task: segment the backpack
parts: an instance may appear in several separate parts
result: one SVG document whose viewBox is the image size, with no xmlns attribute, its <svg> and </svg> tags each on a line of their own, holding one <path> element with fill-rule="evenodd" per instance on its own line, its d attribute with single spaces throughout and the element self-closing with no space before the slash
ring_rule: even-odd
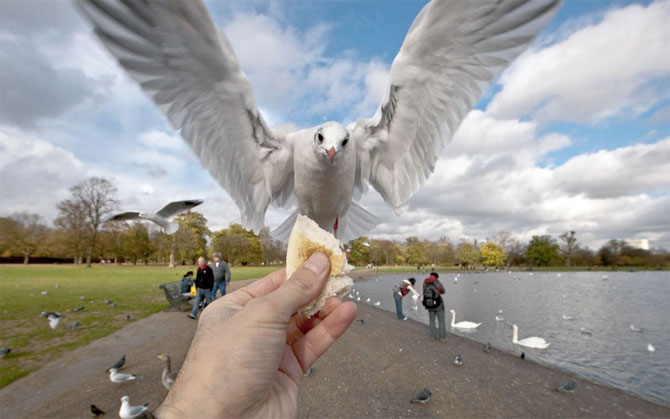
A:
<svg viewBox="0 0 670 419">
<path fill-rule="evenodd" d="M 424 289 L 422 303 L 425 308 L 429 310 L 438 308 L 442 303 L 442 298 L 437 288 L 433 283 L 428 283 Z"/>
</svg>

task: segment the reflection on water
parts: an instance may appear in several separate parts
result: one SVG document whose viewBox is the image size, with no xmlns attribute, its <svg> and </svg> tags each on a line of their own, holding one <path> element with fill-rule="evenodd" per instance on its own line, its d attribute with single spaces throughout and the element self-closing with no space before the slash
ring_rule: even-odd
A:
<svg viewBox="0 0 670 419">
<path fill-rule="evenodd" d="M 552 345 L 546 350 L 523 349 L 529 358 L 642 395 L 646 398 L 670 404 L 670 272 L 561 272 L 466 273 L 460 274 L 444 272 L 439 276 L 446 289 L 446 318 L 450 323 L 449 309 L 456 309 L 456 322 L 466 320 L 483 324 L 475 331 L 449 330 L 452 332 L 483 343 L 490 342 L 495 348 L 520 354 L 521 348 L 512 344 L 512 323 L 519 326 L 519 339 L 531 336 L 543 337 Z M 360 292 L 361 304 L 371 297 L 371 303 L 381 301 L 380 308 L 395 312 L 392 290 L 393 284 L 412 275 L 417 278 L 417 289 L 421 289 L 424 275 L 411 273 L 379 276 L 357 281 L 353 290 Z M 427 324 L 429 315 L 419 302 L 407 296 L 403 302 L 405 316 Z M 656 352 L 646 349 L 651 342 Z"/>
</svg>

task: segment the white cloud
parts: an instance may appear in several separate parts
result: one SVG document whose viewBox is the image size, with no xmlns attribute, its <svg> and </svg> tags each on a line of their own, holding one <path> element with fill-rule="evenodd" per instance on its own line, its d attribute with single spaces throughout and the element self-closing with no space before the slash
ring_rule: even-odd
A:
<svg viewBox="0 0 670 419">
<path fill-rule="evenodd" d="M 571 159 L 556 169 L 555 174 L 555 186 L 570 194 L 583 194 L 596 198 L 605 198 L 629 195 L 643 191 L 653 191 L 670 194 L 670 137 L 652 144 L 636 144 L 611 150 L 601 150 L 597 152 L 579 155 Z"/>
<path fill-rule="evenodd" d="M 657 1 L 647 6 L 633 5 L 608 12 L 601 22 L 579 29 L 566 39 L 546 48 L 523 55 L 501 76 L 502 91 L 495 96 L 487 110 L 498 117 L 513 118 L 528 114 L 540 121 L 571 121 L 592 123 L 614 117 L 631 118 L 636 117 L 660 101 L 670 97 L 667 75 L 670 71 L 670 28 L 667 24 L 670 19 L 670 1 Z"/>
</svg>

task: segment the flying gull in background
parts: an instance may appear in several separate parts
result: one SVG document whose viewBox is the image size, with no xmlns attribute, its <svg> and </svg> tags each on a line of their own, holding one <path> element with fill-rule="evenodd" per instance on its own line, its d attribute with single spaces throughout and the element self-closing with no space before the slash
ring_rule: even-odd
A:
<svg viewBox="0 0 670 419">
<path fill-rule="evenodd" d="M 359 119 L 346 125 L 332 121 L 290 133 L 281 133 L 270 129 L 256 106 L 251 87 L 228 40 L 218 30 L 201 1 L 171 2 L 148 0 L 143 2 L 79 0 L 78 4 L 93 24 L 95 33 L 128 73 L 154 101 L 199 158 L 203 165 L 228 193 L 240 209 L 242 225 L 257 232 L 264 226 L 265 213 L 271 203 L 281 207 L 296 206 L 295 211 L 272 234 L 286 240 L 298 214 L 306 215 L 344 242 L 363 235 L 381 220 L 355 202 L 372 186 L 395 212 L 399 213 L 434 170 L 439 154 L 494 78 L 528 47 L 537 34 L 558 10 L 560 0 L 430 1 L 420 12 L 413 22 L 391 67 L 385 93 L 375 115 L 369 119 Z"/>
<path fill-rule="evenodd" d="M 111 368 L 109 371 L 110 375 L 109 376 L 111 382 L 116 383 L 122 383 L 136 379 L 136 376 L 132 374 L 123 373 L 119 373 L 116 368 Z"/>
<path fill-rule="evenodd" d="M 411 403 L 417 403 L 424 404 L 430 400 L 432 394 L 429 388 L 425 387 L 422 391 L 417 394 L 410 402 Z"/>
<path fill-rule="evenodd" d="M 148 408 L 148 402 L 140 406 L 131 406 L 129 402 L 129 396 L 126 395 L 121 398 L 122 404 L 119 411 L 119 417 L 122 419 L 133 419 L 147 412 Z"/>
<path fill-rule="evenodd" d="M 176 201 L 170 203 L 155 213 L 149 212 L 126 212 L 114 215 L 107 220 L 108 221 L 146 220 L 152 221 L 153 222 L 161 227 L 164 233 L 172 235 L 180 228 L 178 223 L 169 221 L 169 219 L 179 214 L 180 213 L 195 207 L 203 203 L 203 200 L 185 200 L 183 201 Z"/>
</svg>

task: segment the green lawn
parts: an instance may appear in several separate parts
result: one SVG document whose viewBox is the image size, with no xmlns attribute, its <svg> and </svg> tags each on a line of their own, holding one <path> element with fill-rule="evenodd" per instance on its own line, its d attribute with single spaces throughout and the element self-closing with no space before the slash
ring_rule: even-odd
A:
<svg viewBox="0 0 670 419">
<path fill-rule="evenodd" d="M 124 266 L 96 266 L 89 268 L 64 265 L 37 265 L 19 266 L 5 265 L 0 267 L 0 348 L 10 347 L 13 351 L 0 361 L 0 388 L 36 369 L 42 363 L 50 360 L 62 353 L 107 335 L 127 324 L 126 313 L 131 315 L 131 322 L 155 313 L 168 306 L 163 291 L 158 288 L 160 284 L 179 280 L 189 267 L 171 269 L 166 267 Z M 232 269 L 233 280 L 260 278 L 278 267 L 241 267 Z M 43 311 L 55 311 L 65 315 L 57 329 L 50 329 L 47 320 L 38 316 Z M 82 325 L 76 330 L 67 330 L 64 326 L 78 320 Z M 76 313 L 71 309 L 84 305 L 84 311 Z M 104 303 L 106 299 L 116 302 L 116 308 Z M 42 295 L 41 291 L 47 291 L 48 295 Z"/>
</svg>

